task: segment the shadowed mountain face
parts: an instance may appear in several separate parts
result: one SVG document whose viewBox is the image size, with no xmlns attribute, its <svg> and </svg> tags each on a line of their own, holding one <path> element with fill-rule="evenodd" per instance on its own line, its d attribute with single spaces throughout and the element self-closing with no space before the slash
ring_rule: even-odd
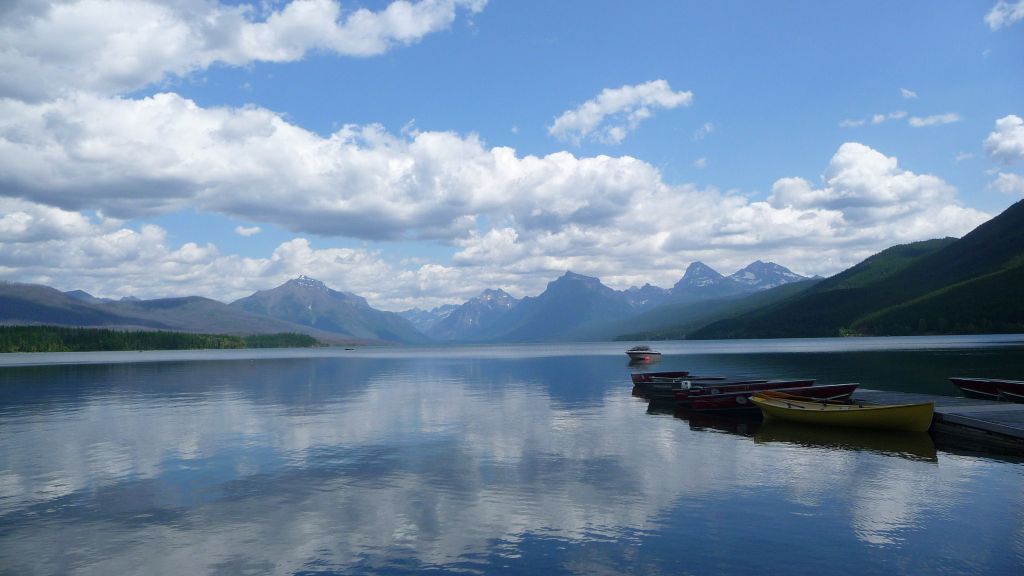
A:
<svg viewBox="0 0 1024 576">
<path fill-rule="evenodd" d="M 426 331 L 427 335 L 437 340 L 447 341 L 466 340 L 474 340 L 486 331 L 496 322 L 515 308 L 520 301 L 501 290 L 488 289 L 460 306 L 456 307 L 435 323 Z"/>
<path fill-rule="evenodd" d="M 629 319 L 644 315 L 656 318 L 657 327 L 671 326 L 674 320 L 692 322 L 690 310 L 680 315 L 679 305 L 716 301 L 716 310 L 725 306 L 724 300 L 734 299 L 805 279 L 781 266 L 757 261 L 727 278 L 700 262 L 694 262 L 673 289 L 664 289 L 648 284 L 622 291 L 616 291 L 602 284 L 598 279 L 569 272 L 549 284 L 543 294 L 518 300 L 500 290 L 488 290 L 453 309 L 441 307 L 431 311 L 412 310 L 402 313 L 404 317 L 415 320 L 425 327 L 423 331 L 432 338 L 443 341 L 538 341 L 569 339 L 610 339 L 629 331 L 652 329 L 646 320 L 642 326 L 632 326 Z"/>
<path fill-rule="evenodd" d="M 563 276 L 549 283 L 546 290 L 537 297 L 527 297 L 480 334 L 480 340 L 499 341 L 547 341 L 572 338 L 575 331 L 581 327 L 594 322 L 622 318 L 635 313 L 624 294 L 605 286 L 596 278 L 566 272 Z"/>
<path fill-rule="evenodd" d="M 369 306 L 365 299 L 353 294 L 336 291 L 317 280 L 303 276 L 270 290 L 260 291 L 231 303 L 233 308 L 282 320 L 357 339 L 390 341 L 410 343 L 422 342 L 427 339 L 405 319 L 394 313 L 377 310 Z"/>
</svg>

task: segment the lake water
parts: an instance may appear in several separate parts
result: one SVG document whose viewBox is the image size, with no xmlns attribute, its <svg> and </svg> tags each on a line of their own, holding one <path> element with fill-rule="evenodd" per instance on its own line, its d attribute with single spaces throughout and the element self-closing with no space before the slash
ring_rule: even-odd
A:
<svg viewBox="0 0 1024 576">
<path fill-rule="evenodd" d="M 750 422 L 659 414 L 631 395 L 625 343 L 528 346 L 10 355 L 0 355 L 0 574 L 413 574 L 1024 574 L 1024 462 L 935 444 L 929 436 L 818 431 Z M 869 388 L 955 394 L 950 375 L 984 375 L 1024 379 L 1024 337 L 964 337 L 657 343 L 666 356 L 650 369 L 777 377 L 817 377 L 820 383 L 856 381 Z"/>
</svg>

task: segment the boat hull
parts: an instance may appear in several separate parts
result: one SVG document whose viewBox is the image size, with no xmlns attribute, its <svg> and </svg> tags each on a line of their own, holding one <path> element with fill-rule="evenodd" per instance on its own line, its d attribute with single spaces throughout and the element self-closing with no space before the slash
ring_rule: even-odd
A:
<svg viewBox="0 0 1024 576">
<path fill-rule="evenodd" d="M 685 405 L 697 399 L 722 395 L 744 393 L 748 396 L 754 392 L 759 391 L 813 386 L 816 381 L 812 379 L 783 381 L 779 380 L 772 381 L 766 380 L 754 380 L 731 383 L 709 383 L 703 386 L 691 387 L 686 389 L 680 388 L 673 391 L 674 400 L 681 405 Z"/>
<path fill-rule="evenodd" d="M 757 412 L 760 408 L 751 402 L 751 397 L 754 392 L 739 392 L 712 396 L 692 397 L 688 408 L 693 411 L 712 412 Z M 775 392 L 783 392 L 787 394 L 804 398 L 811 398 L 836 402 L 848 401 L 859 384 L 832 384 L 826 385 L 795 387 L 776 389 Z"/>
<path fill-rule="evenodd" d="M 955 377 L 950 379 L 952 383 L 958 387 L 965 396 L 972 398 L 1007 401 L 1018 403 L 1024 403 L 1024 381 L 982 378 L 961 378 Z"/>
<path fill-rule="evenodd" d="M 931 426 L 934 410 L 934 403 L 899 405 L 884 405 L 872 406 L 855 404 L 843 405 L 801 401 L 755 394 L 750 400 L 761 409 L 766 420 L 774 419 L 805 424 L 859 428 L 899 430 L 920 432 L 927 431 Z"/>
</svg>

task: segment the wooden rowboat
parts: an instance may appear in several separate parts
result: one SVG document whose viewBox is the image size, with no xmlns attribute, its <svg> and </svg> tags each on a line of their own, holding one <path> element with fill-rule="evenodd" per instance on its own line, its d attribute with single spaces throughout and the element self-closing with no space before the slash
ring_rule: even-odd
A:
<svg viewBox="0 0 1024 576">
<path fill-rule="evenodd" d="M 751 401 L 761 409 L 766 420 L 773 419 L 809 424 L 864 428 L 899 430 L 920 432 L 927 431 L 931 426 L 935 403 L 893 405 L 833 404 L 835 403 L 802 401 L 769 392 L 762 392 L 752 395 Z"/>
<path fill-rule="evenodd" d="M 693 411 L 716 412 L 758 412 L 758 407 L 751 402 L 751 396 L 756 392 L 743 391 L 713 395 L 691 396 L 688 403 L 679 402 L 679 405 Z M 807 385 L 808 386 L 773 389 L 773 392 L 783 392 L 798 399 L 819 402 L 826 401 L 840 403 L 846 403 L 859 385 L 855 383 L 848 384 Z"/>
<path fill-rule="evenodd" d="M 755 380 L 731 382 L 715 382 L 699 385 L 695 385 L 691 382 L 690 386 L 683 386 L 672 391 L 672 396 L 679 405 L 685 405 L 698 398 L 710 397 L 729 394 L 744 393 L 748 396 L 753 392 L 791 388 L 801 388 L 815 385 L 815 379 L 802 379 L 800 380 Z"/>
<path fill-rule="evenodd" d="M 651 372 L 635 373 L 631 374 L 631 379 L 634 385 L 660 380 L 669 380 L 680 381 L 685 379 L 691 374 L 687 371 L 666 371 L 662 372 Z"/>
<path fill-rule="evenodd" d="M 983 378 L 971 378 L 955 377 L 949 379 L 968 397 L 1024 403 L 1024 381 Z"/>
</svg>

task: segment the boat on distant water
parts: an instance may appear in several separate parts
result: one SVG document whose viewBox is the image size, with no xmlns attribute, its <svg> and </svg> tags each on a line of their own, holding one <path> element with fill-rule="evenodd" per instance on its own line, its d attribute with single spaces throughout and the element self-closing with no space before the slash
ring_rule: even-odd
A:
<svg viewBox="0 0 1024 576">
<path fill-rule="evenodd" d="M 650 346 L 644 345 L 640 345 L 629 348 L 626 352 L 632 362 L 649 362 L 660 359 L 661 353 L 650 348 Z"/>
<path fill-rule="evenodd" d="M 818 401 L 810 401 L 798 400 L 781 393 L 768 391 L 755 393 L 750 400 L 760 408 L 766 420 L 771 419 L 818 425 L 925 432 L 931 427 L 934 411 L 934 403 L 891 405 L 840 404 Z"/>
<path fill-rule="evenodd" d="M 951 382 L 961 390 L 966 397 L 1006 401 L 1020 403 L 1024 403 L 1024 381 L 982 378 L 951 377 Z"/>
</svg>

